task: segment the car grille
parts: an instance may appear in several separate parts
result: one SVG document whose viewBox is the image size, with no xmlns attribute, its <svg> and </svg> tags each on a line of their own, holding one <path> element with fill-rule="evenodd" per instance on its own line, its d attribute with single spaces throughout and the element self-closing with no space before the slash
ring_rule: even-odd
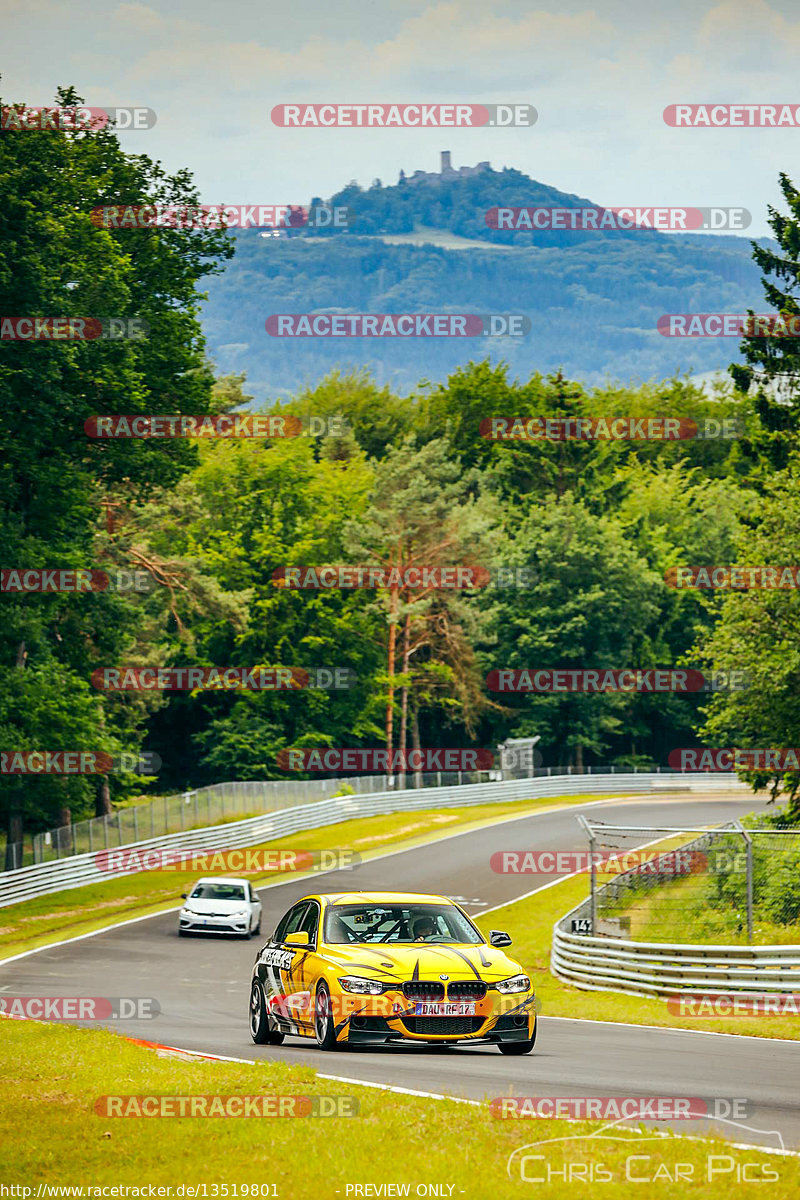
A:
<svg viewBox="0 0 800 1200">
<path fill-rule="evenodd" d="M 408 1000 L 443 1000 L 445 996 L 445 989 L 444 984 L 438 981 L 429 981 L 417 980 L 403 984 L 403 993 Z"/>
<path fill-rule="evenodd" d="M 190 929 L 195 929 L 199 931 L 221 931 L 230 932 L 232 928 L 230 924 L 221 924 L 207 923 L 203 924 L 195 923 L 189 926 Z"/>
<path fill-rule="evenodd" d="M 481 1000 L 486 996 L 487 990 L 487 985 L 481 981 L 477 980 L 472 980 L 451 982 L 448 986 L 448 998 L 452 1000 Z"/>
<path fill-rule="evenodd" d="M 413 1017 L 407 1016 L 402 1019 L 409 1032 L 417 1034 L 432 1036 L 445 1035 L 457 1037 L 477 1032 L 485 1020 L 485 1017 Z"/>
</svg>

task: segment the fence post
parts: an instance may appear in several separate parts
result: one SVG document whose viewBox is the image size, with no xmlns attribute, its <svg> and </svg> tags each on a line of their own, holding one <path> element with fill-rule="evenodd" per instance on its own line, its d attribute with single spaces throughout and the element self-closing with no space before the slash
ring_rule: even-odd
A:
<svg viewBox="0 0 800 1200">
<path fill-rule="evenodd" d="M 747 936 L 748 944 L 752 944 L 753 938 L 753 870 L 752 837 L 742 828 L 742 832 L 746 845 L 746 864 L 747 912 Z"/>
<path fill-rule="evenodd" d="M 121 810 L 118 810 L 116 816 L 117 814 L 118 845 L 121 847 L 123 845 L 122 838 Z"/>
<path fill-rule="evenodd" d="M 94 821 L 90 820 L 86 823 L 88 824 L 89 842 L 89 849 L 90 853 L 93 852 L 93 831 L 92 829 Z"/>
<path fill-rule="evenodd" d="M 139 840 L 138 817 L 138 810 L 136 805 L 133 808 L 134 838 L 137 843 Z"/>
</svg>

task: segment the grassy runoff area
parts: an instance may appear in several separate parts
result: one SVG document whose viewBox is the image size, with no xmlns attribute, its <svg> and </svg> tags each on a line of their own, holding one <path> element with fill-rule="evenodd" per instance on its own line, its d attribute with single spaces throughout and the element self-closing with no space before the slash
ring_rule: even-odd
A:
<svg viewBox="0 0 800 1200">
<path fill-rule="evenodd" d="M 322 1200 L 388 1193 L 364 1190 L 366 1185 L 409 1184 L 412 1197 L 418 1184 L 445 1184 L 441 1195 L 476 1200 L 516 1200 L 539 1177 L 534 1193 L 545 1200 L 572 1196 L 590 1181 L 612 1182 L 608 1194 L 725 1200 L 742 1195 L 743 1181 L 766 1184 L 770 1197 L 790 1197 L 800 1191 L 800 1159 L 735 1147 L 718 1138 L 657 1137 L 642 1128 L 609 1129 L 614 1139 L 588 1137 L 604 1128 L 601 1123 L 494 1118 L 487 1104 L 476 1105 L 399 1094 L 322 1079 L 313 1070 L 276 1060 L 249 1064 L 176 1060 L 162 1057 L 109 1032 L 3 1019 L 0 1040 L 0 1080 L 5 1102 L 0 1111 L 0 1140 L 7 1149 L 0 1162 L 0 1183 L 30 1186 L 34 1198 L 39 1184 L 89 1187 L 124 1185 L 166 1185 L 176 1197 L 178 1185 L 206 1184 L 206 1197 L 234 1196 L 233 1185 L 275 1184 L 274 1194 L 286 1200 Z M 360 1105 L 357 1116 L 287 1118 L 110 1117 L 97 1115 L 94 1104 L 102 1096 L 252 1096 L 256 1094 L 348 1097 Z M 509 1154 L 535 1142 L 529 1153 L 544 1158 L 525 1163 L 527 1182 L 505 1172 Z M 672 1132 L 692 1134 L 691 1121 L 674 1123 Z M 336 1073 L 336 1055 L 331 1055 L 330 1073 Z"/>
<path fill-rule="evenodd" d="M 101 882 L 40 897 L 0 909 L 0 960 L 47 944 L 99 930 L 112 924 L 178 907 L 182 891 L 187 891 L 201 872 L 151 871 L 123 876 L 112 876 Z M 313 851 L 346 848 L 366 859 L 397 848 L 408 849 L 458 832 L 489 825 L 513 817 L 611 798 L 613 793 L 608 796 L 588 794 L 406 812 L 397 812 L 347 821 L 269 841 L 248 849 Z M 271 871 L 248 877 L 254 885 L 301 877 L 301 873 Z M 308 873 L 310 891 L 314 889 L 314 873 Z"/>
</svg>

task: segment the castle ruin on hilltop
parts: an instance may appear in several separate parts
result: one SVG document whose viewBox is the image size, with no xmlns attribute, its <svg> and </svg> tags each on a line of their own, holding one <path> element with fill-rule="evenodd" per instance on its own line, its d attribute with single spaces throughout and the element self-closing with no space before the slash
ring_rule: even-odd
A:
<svg viewBox="0 0 800 1200">
<path fill-rule="evenodd" d="M 492 169 L 489 161 L 483 161 L 472 167 L 468 166 L 463 166 L 457 169 L 451 166 L 451 151 L 441 151 L 441 165 L 439 173 L 416 170 L 412 175 L 407 177 L 401 172 L 400 178 L 410 184 L 418 183 L 424 180 L 439 181 L 470 177 Z"/>
</svg>

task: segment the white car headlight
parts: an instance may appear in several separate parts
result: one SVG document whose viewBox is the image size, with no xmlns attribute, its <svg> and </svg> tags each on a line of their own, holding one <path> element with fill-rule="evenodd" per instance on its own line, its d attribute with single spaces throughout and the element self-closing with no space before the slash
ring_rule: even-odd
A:
<svg viewBox="0 0 800 1200">
<path fill-rule="evenodd" d="M 529 990 L 531 983 L 530 979 L 527 975 L 520 974 L 498 982 L 495 986 L 500 993 L 508 993 L 523 992 Z"/>
<path fill-rule="evenodd" d="M 236 919 L 245 918 L 249 916 L 249 912 L 246 910 L 242 910 L 230 914 L 231 918 Z"/>
<path fill-rule="evenodd" d="M 383 992 L 384 986 L 380 981 L 359 977 L 348 976 L 339 978 L 339 982 L 345 991 L 356 993 L 377 995 Z"/>
</svg>

